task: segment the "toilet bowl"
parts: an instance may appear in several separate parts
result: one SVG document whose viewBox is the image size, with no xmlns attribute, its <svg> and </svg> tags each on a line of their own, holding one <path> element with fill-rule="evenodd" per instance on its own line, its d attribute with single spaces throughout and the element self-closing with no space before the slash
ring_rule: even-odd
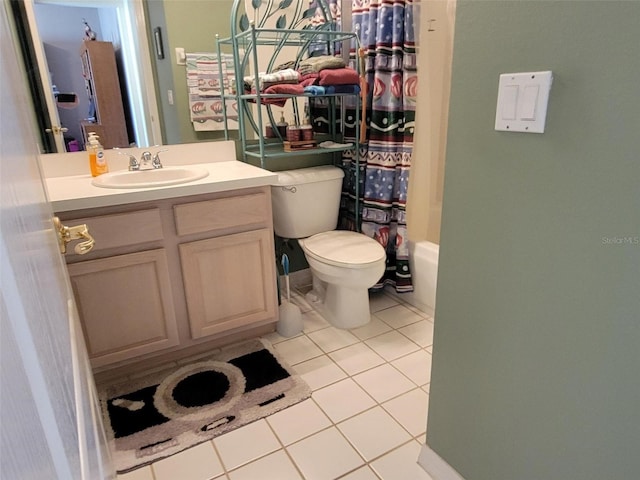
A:
<svg viewBox="0 0 640 480">
<path fill-rule="evenodd" d="M 342 169 L 332 166 L 322 166 L 277 172 L 278 181 L 272 187 L 272 202 L 275 234 L 284 239 L 297 239 L 304 253 L 313 277 L 313 289 L 306 298 L 333 326 L 346 329 L 360 327 L 370 321 L 368 289 L 380 279 L 385 269 L 386 255 L 383 247 L 376 241 L 361 233 L 335 230 L 337 224 L 343 174 Z"/>
<path fill-rule="evenodd" d="M 364 325 L 370 321 L 368 289 L 376 283 L 384 272 L 386 256 L 383 247 L 376 241 L 360 233 L 345 231 L 332 231 L 318 234 L 308 238 L 299 240 L 313 277 L 313 288 L 306 298 L 333 326 L 345 329 L 356 328 Z"/>
</svg>

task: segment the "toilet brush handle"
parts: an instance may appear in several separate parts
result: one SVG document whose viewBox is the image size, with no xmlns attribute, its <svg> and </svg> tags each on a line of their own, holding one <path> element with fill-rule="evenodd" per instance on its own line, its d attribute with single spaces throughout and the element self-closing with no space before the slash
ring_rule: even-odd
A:
<svg viewBox="0 0 640 480">
<path fill-rule="evenodd" d="M 285 284 L 286 288 L 287 300 L 290 304 L 290 296 L 289 273 L 289 259 L 287 254 L 283 254 L 282 257 L 281 261 L 285 278 Z"/>
<path fill-rule="evenodd" d="M 287 302 L 290 303 L 290 290 L 289 277 L 287 274 L 285 277 L 286 290 L 287 294 Z"/>
</svg>

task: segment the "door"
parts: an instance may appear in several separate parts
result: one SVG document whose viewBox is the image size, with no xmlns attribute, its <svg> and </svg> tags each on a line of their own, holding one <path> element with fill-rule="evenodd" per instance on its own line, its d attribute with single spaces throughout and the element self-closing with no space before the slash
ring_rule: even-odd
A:
<svg viewBox="0 0 640 480">
<path fill-rule="evenodd" d="M 34 54 L 41 83 L 42 90 L 42 95 L 41 99 L 45 104 L 47 110 L 40 113 L 48 116 L 41 125 L 46 130 L 40 133 L 41 137 L 48 136 L 48 140 L 52 140 L 56 150 L 50 153 L 60 152 L 58 153 L 66 152 L 64 137 L 64 133 L 66 129 L 62 127 L 55 98 L 53 92 L 53 85 L 49 74 L 50 70 L 47 63 L 43 45 L 38 32 L 32 1 L 23 2 L 24 13 L 28 22 L 28 26 L 32 41 Z M 44 141 L 43 145 L 51 145 L 51 142 Z"/>
<path fill-rule="evenodd" d="M 0 465 L 0 478 L 17 480 L 37 478 L 73 480 L 114 479 L 91 374 L 68 279 L 53 227 L 51 206 L 48 202 L 40 173 L 36 135 L 30 112 L 22 108 L 30 103 L 24 83 L 24 73 L 15 67 L 20 64 L 9 20 L 8 2 L 3 2 L 0 12 L 0 70 L 4 73 L 0 92 L 0 163 L 2 174 L 0 178 L 0 323 L 0 412 L 2 461 Z"/>
</svg>

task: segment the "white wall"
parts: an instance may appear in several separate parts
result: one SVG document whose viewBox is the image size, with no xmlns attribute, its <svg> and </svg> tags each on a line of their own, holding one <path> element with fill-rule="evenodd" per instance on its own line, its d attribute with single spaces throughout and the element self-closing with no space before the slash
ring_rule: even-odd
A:
<svg viewBox="0 0 640 480">
<path fill-rule="evenodd" d="M 447 129 L 450 88 L 456 0 L 423 0 L 420 5 L 420 36 L 418 46 L 418 72 L 419 78 L 416 117 L 416 129 L 407 207 L 407 220 L 410 239 L 415 242 L 425 240 L 439 244 L 443 192 Z"/>
</svg>

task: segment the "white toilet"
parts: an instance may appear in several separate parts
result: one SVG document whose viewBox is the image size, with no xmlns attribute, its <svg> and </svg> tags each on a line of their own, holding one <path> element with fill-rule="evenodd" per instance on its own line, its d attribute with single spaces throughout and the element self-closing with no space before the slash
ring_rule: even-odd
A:
<svg viewBox="0 0 640 480">
<path fill-rule="evenodd" d="M 368 289 L 379 280 L 385 269 L 386 254 L 382 246 L 376 241 L 362 234 L 348 231 L 336 231 L 340 201 L 343 171 L 335 166 L 321 166 L 277 172 L 278 182 L 272 186 L 272 195 L 274 230 L 279 237 L 298 240 L 304 252 L 313 277 L 313 290 L 306 296 L 333 326 L 346 329 L 359 327 L 370 321 Z"/>
</svg>

